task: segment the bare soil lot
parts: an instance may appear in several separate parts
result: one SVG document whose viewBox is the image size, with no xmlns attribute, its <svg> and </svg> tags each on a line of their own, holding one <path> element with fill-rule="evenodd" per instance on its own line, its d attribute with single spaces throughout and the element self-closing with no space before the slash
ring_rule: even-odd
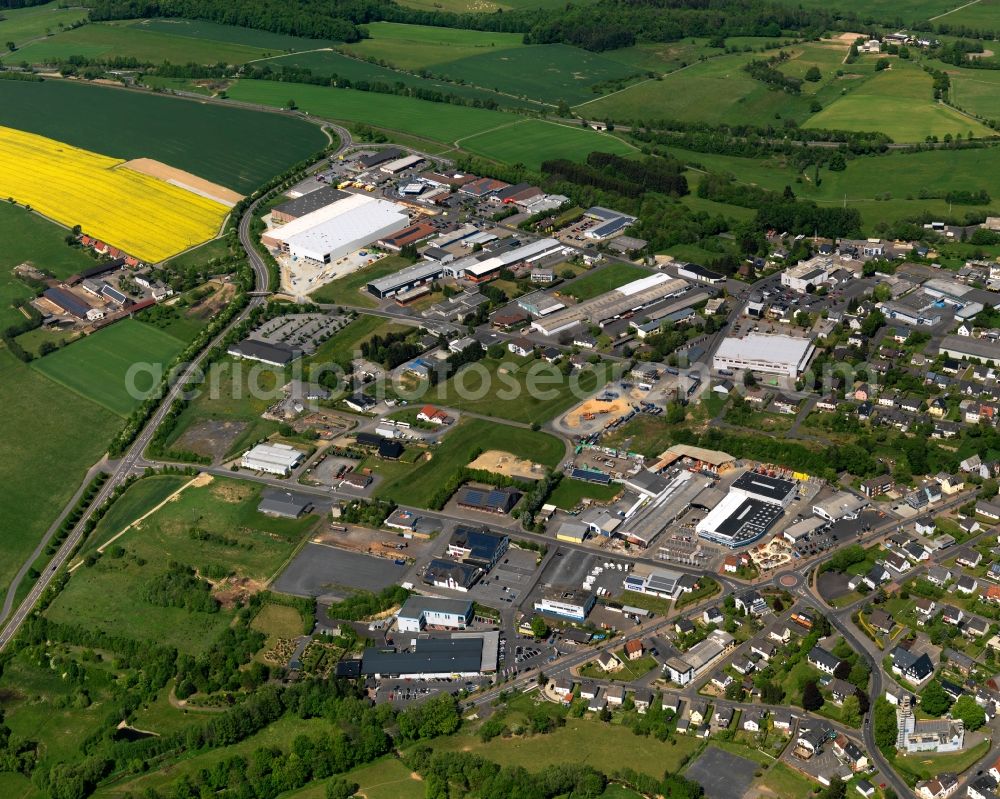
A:
<svg viewBox="0 0 1000 799">
<path fill-rule="evenodd" d="M 206 180 L 188 172 L 173 167 L 153 159 L 145 158 L 129 160 L 119 166 L 154 177 L 230 207 L 234 205 L 242 199 L 242 195 L 232 190 Z"/>
<path fill-rule="evenodd" d="M 234 420 L 203 420 L 197 422 L 187 429 L 179 438 L 176 445 L 178 449 L 189 451 L 212 458 L 214 462 L 219 462 L 231 448 L 233 444 L 249 425 L 245 422 Z"/>
<path fill-rule="evenodd" d="M 487 450 L 481 454 L 469 464 L 469 468 L 483 470 L 511 477 L 522 477 L 534 480 L 544 476 L 544 467 L 527 460 L 521 459 L 510 453 L 498 450 Z"/>
</svg>

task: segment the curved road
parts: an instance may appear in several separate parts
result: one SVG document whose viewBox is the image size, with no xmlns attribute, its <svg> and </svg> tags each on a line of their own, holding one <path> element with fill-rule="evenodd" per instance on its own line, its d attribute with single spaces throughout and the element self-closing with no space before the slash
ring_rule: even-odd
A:
<svg viewBox="0 0 1000 799">
<path fill-rule="evenodd" d="M 232 328 L 242 322 L 252 310 L 265 302 L 269 281 L 269 272 L 267 266 L 254 247 L 250 233 L 251 217 L 265 195 L 253 202 L 245 211 L 238 225 L 239 239 L 254 273 L 255 289 L 246 308 L 234 317 L 230 322 L 192 361 L 169 389 L 159 406 L 123 456 L 114 466 L 110 476 L 36 582 L 0 632 L 0 652 L 4 649 L 30 614 L 44 592 L 84 536 L 84 525 L 98 507 L 108 499 L 114 490 L 136 471 L 140 471 L 148 464 L 143 458 L 143 452 L 189 378 L 196 374 L 209 351 L 219 344 Z M 336 157 L 352 146 L 351 134 L 347 129 L 336 125 L 329 125 L 340 137 L 340 146 L 331 156 Z M 6 616 L 12 605 L 17 582 L 9 590 L 0 618 Z M 325 158 L 309 170 L 314 172 L 326 163 Z M 88 479 L 92 479 L 93 473 L 89 473 Z M 23 568 L 26 572 L 29 562 Z"/>
</svg>

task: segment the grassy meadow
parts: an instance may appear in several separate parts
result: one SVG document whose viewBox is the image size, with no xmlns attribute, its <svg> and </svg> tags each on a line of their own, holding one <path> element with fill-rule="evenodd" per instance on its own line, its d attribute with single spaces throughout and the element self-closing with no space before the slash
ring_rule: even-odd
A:
<svg viewBox="0 0 1000 799">
<path fill-rule="evenodd" d="M 347 276 L 328 283 L 313 292 L 310 296 L 313 302 L 352 305 L 364 307 L 376 307 L 377 300 L 365 290 L 366 283 L 400 270 L 409 265 L 409 261 L 399 256 L 388 256 Z"/>
<path fill-rule="evenodd" d="M 0 518 L 18 522 L 0 524 L 0 549 L 5 554 L 0 560 L 0 592 L 5 592 L 9 583 L 64 506 L 80 486 L 89 467 L 98 460 L 121 423 L 120 419 L 108 410 L 47 379 L 36 370 L 18 361 L 4 349 L 0 349 L 0 401 L 4 422 L 3 445 L 4 457 L 0 463 Z"/>
<path fill-rule="evenodd" d="M 33 367 L 53 381 L 67 388 L 121 416 L 127 416 L 143 399 L 142 392 L 148 392 L 159 382 L 155 373 L 145 371 L 135 378 L 130 378 L 130 371 L 134 364 L 147 364 L 156 369 L 164 366 L 184 349 L 184 342 L 159 329 L 133 319 L 126 319 L 102 329 L 33 363 Z M 141 394 L 133 397 L 128 388 L 131 383 Z"/>
<path fill-rule="evenodd" d="M 1000 72 L 992 70 L 978 69 L 951 69 L 949 73 L 951 84 L 951 101 L 961 108 L 988 119 L 1000 119 Z"/>
<path fill-rule="evenodd" d="M 86 9 L 79 7 L 65 7 L 57 0 L 45 4 L 22 8 L 4 8 L 3 13 L 4 20 L 0 20 L 0 36 L 4 42 L 13 41 L 18 47 L 30 41 L 58 33 L 65 27 L 87 19 L 88 13 Z"/>
<path fill-rule="evenodd" d="M 560 292 L 582 301 L 598 296 L 633 281 L 649 276 L 651 273 L 648 269 L 635 265 L 620 263 L 613 263 L 602 268 L 596 269 L 572 282 Z"/>
<path fill-rule="evenodd" d="M 635 147 L 612 135 L 537 119 L 528 119 L 511 123 L 480 134 L 476 134 L 457 140 L 462 149 L 499 161 L 515 164 L 519 163 L 536 170 L 547 160 L 561 158 L 582 161 L 593 151 L 611 152 L 620 155 L 627 155 L 639 152 Z"/>
<path fill-rule="evenodd" d="M 184 652 L 196 653 L 204 650 L 231 621 L 232 611 L 224 608 L 215 613 L 194 612 L 174 607 L 161 607 L 142 600 L 143 586 L 166 569 L 168 562 L 176 561 L 207 573 L 231 573 L 263 585 L 277 573 L 318 520 L 313 514 L 297 520 L 275 519 L 256 512 L 263 486 L 256 484 L 217 478 L 207 485 L 189 487 L 178 497 L 114 542 L 125 551 L 117 556 L 113 546 L 93 566 L 80 566 L 47 612 L 54 621 L 81 623 L 86 626 L 131 637 L 153 639 Z M 141 511 L 150 507 L 148 492 L 128 501 L 132 510 Z M 191 534 L 196 530 L 207 531 L 208 538 Z"/>
<path fill-rule="evenodd" d="M 505 33 L 412 25 L 392 22 L 375 22 L 366 26 L 371 37 L 358 42 L 341 45 L 341 50 L 363 57 L 372 57 L 389 62 L 401 68 L 414 71 L 426 69 L 432 72 L 438 72 L 441 65 L 487 51 L 508 51 L 523 47 L 521 33 Z"/>
</svg>

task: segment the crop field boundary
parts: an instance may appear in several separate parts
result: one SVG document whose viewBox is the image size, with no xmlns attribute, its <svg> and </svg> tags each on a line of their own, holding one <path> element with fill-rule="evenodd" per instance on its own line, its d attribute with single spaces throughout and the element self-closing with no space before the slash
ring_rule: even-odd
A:
<svg viewBox="0 0 1000 799">
<path fill-rule="evenodd" d="M 930 17 L 928 21 L 934 21 L 942 18 L 971 6 L 979 4 L 982 0 L 971 0 L 971 1 L 948 11 L 933 17 Z"/>
</svg>

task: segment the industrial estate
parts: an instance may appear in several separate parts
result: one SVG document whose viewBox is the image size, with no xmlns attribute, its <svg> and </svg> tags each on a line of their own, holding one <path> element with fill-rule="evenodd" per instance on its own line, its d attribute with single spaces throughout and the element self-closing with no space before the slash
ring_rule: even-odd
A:
<svg viewBox="0 0 1000 799">
<path fill-rule="evenodd" d="M 1000 333 L 999 13 L 992 0 L 882 4 L 757 2 L 483 2 L 242 3 L 94 0 L 86 6 L 0 0 L 0 197 L 0 442 L 0 796 L 21 799 L 345 799 L 534 798 L 891 799 L 998 798 L 1000 791 Z"/>
</svg>

